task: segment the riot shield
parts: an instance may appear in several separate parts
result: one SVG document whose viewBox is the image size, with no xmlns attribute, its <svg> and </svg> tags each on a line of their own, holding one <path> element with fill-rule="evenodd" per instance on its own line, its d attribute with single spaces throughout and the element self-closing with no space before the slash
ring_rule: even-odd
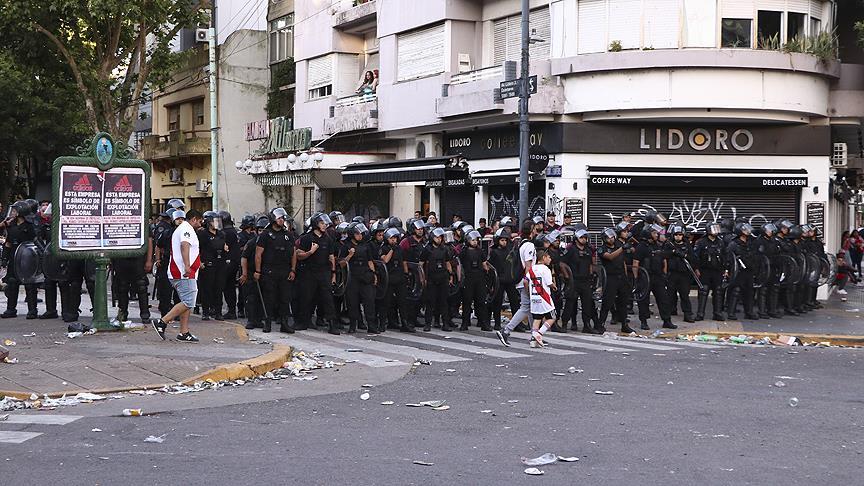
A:
<svg viewBox="0 0 864 486">
<path fill-rule="evenodd" d="M 31 240 L 18 245 L 13 257 L 13 262 L 15 273 L 19 281 L 24 284 L 39 284 L 44 282 L 44 276 L 42 270 L 42 259 L 43 249 Z"/>
<path fill-rule="evenodd" d="M 813 287 L 818 287 L 821 273 L 822 265 L 819 256 L 814 254 L 808 254 L 806 257 L 806 264 L 805 281 L 808 286 Z"/>
<path fill-rule="evenodd" d="M 389 284 L 389 273 L 386 264 L 380 260 L 375 260 L 374 263 L 377 276 L 376 294 L 375 298 L 379 300 L 383 299 L 387 292 Z"/>
<path fill-rule="evenodd" d="M 350 274 L 349 265 L 337 265 L 336 270 L 336 281 L 333 287 L 333 293 L 332 291 L 334 297 L 340 297 L 344 296 L 347 286 L 348 279 L 350 278 Z"/>
<path fill-rule="evenodd" d="M 806 271 L 807 263 L 805 255 L 800 253 L 793 256 L 796 263 L 796 271 L 794 275 L 793 283 L 796 285 L 800 284 L 804 282 L 806 277 Z"/>
<path fill-rule="evenodd" d="M 818 282 L 819 286 L 832 284 L 836 278 L 837 270 L 837 260 L 835 256 L 831 254 L 825 254 L 820 260 L 820 274 Z"/>
<path fill-rule="evenodd" d="M 602 302 L 606 288 L 606 275 L 605 268 L 601 265 L 594 265 L 594 272 L 592 280 L 592 295 L 595 302 L 600 303 Z"/>
<path fill-rule="evenodd" d="M 491 304 L 500 287 L 500 283 L 497 271 L 493 265 L 489 265 L 489 271 L 484 273 L 484 277 L 486 282 L 487 290 L 487 294 L 485 300 L 487 305 Z"/>
<path fill-rule="evenodd" d="M 754 284 L 754 288 L 760 288 L 770 282 L 772 278 L 772 273 L 771 262 L 767 255 L 759 254 L 754 258 L 755 264 Z"/>
<path fill-rule="evenodd" d="M 634 300 L 640 301 L 648 297 L 650 290 L 650 277 L 647 271 L 641 265 L 638 269 L 638 276 L 634 278 L 632 269 L 629 265 L 627 268 L 627 277 L 631 286 Z"/>
<path fill-rule="evenodd" d="M 773 259 L 772 264 L 773 269 L 772 274 L 772 279 L 775 284 L 785 288 L 794 285 L 795 274 L 797 271 L 797 264 L 794 258 L 789 255 L 778 255 Z"/>
<path fill-rule="evenodd" d="M 59 259 L 54 255 L 52 249 L 53 243 L 48 243 L 44 251 L 42 263 L 42 268 L 44 276 L 46 280 L 61 281 L 65 281 L 69 279 L 68 271 L 68 261 Z"/>
<path fill-rule="evenodd" d="M 406 284 L 408 289 L 408 293 L 405 299 L 412 301 L 420 301 L 423 297 L 426 280 L 425 273 L 422 266 L 418 263 L 414 262 L 407 262 L 408 274 Z"/>
</svg>

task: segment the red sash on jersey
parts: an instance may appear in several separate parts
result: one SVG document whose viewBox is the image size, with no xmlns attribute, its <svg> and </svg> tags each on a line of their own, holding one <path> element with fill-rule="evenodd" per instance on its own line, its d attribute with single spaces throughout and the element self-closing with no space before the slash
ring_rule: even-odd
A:
<svg viewBox="0 0 864 486">
<path fill-rule="evenodd" d="M 534 287 L 537 294 L 544 299 L 545 302 L 550 305 L 553 305 L 551 297 L 548 292 L 546 292 L 543 286 L 541 281 L 536 277 L 533 271 L 533 267 L 526 270 L 530 276 L 531 283 Z"/>
</svg>

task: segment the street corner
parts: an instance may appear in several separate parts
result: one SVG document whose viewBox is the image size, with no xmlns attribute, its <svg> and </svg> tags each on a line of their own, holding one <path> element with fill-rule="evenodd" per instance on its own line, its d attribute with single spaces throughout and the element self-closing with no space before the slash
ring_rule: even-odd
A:
<svg viewBox="0 0 864 486">
<path fill-rule="evenodd" d="M 203 381 L 232 381 L 252 378 L 280 368 L 291 359 L 293 351 L 290 346 L 276 344 L 272 346 L 271 351 L 256 357 L 234 363 L 223 364 L 182 381 L 188 385 Z"/>
</svg>

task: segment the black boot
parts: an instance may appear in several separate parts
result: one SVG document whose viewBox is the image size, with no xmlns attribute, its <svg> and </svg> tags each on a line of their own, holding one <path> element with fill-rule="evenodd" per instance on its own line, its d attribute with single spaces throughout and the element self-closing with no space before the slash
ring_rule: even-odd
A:
<svg viewBox="0 0 864 486">
<path fill-rule="evenodd" d="M 737 308 L 738 300 L 740 293 L 740 289 L 736 288 L 729 291 L 729 295 L 727 297 L 727 314 L 729 320 L 738 320 L 737 315 Z"/>
<path fill-rule="evenodd" d="M 704 320 L 708 299 L 708 293 L 698 292 L 697 311 L 695 321 L 700 321 Z"/>
<path fill-rule="evenodd" d="M 726 321 L 726 316 L 723 310 L 723 295 L 718 292 L 714 292 L 712 299 L 712 319 L 716 321 Z"/>
<path fill-rule="evenodd" d="M 782 317 L 782 313 L 779 311 L 778 306 L 779 295 L 777 287 L 770 287 L 768 293 L 768 298 L 767 296 L 768 304 L 767 313 L 769 317 L 774 318 L 778 318 Z"/>
<path fill-rule="evenodd" d="M 357 327 L 357 322 L 353 320 L 351 320 L 349 324 L 349 327 L 347 333 L 351 334 L 356 333 Z"/>
<path fill-rule="evenodd" d="M 650 330 L 650 328 L 646 321 L 642 321 L 640 324 L 640 329 L 643 330 Z"/>
<path fill-rule="evenodd" d="M 340 335 L 341 333 L 341 323 L 339 323 L 338 319 L 331 319 L 329 322 L 328 329 L 328 333 L 332 334 L 333 335 Z"/>
<path fill-rule="evenodd" d="M 280 326 L 280 332 L 290 334 L 296 333 L 294 328 L 293 325 L 285 321 L 281 321 Z"/>
<path fill-rule="evenodd" d="M 270 333 L 272 329 L 272 321 L 269 319 L 265 319 L 263 325 L 262 331 L 265 333 Z"/>
<path fill-rule="evenodd" d="M 366 326 L 367 334 L 379 334 L 379 330 L 377 324 L 377 322 L 373 319 L 368 322 Z"/>
<path fill-rule="evenodd" d="M 683 320 L 688 323 L 693 323 L 696 321 L 693 315 L 691 314 L 684 314 Z"/>
<path fill-rule="evenodd" d="M 626 324 L 626 322 L 622 324 L 621 329 L 621 333 L 626 334 L 634 333 L 635 331 Z"/>
</svg>

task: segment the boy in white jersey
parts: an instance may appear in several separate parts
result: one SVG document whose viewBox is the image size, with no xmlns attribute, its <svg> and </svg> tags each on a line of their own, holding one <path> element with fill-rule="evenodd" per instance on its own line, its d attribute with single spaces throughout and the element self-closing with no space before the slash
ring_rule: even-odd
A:
<svg viewBox="0 0 864 486">
<path fill-rule="evenodd" d="M 536 256 L 536 263 L 527 271 L 530 279 L 530 293 L 531 299 L 530 308 L 533 319 L 531 347 L 540 347 L 544 346 L 542 335 L 553 325 L 555 318 L 555 308 L 551 293 L 556 288 L 549 265 L 551 264 L 551 257 L 546 251 L 540 250 Z"/>
</svg>

